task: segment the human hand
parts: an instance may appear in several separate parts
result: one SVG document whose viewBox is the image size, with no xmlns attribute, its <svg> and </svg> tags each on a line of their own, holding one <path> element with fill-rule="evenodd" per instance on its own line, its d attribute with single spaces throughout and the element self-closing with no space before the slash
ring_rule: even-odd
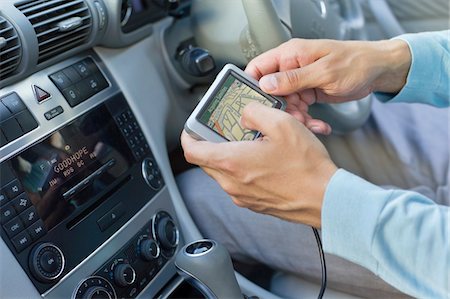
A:
<svg viewBox="0 0 450 299">
<path fill-rule="evenodd" d="M 364 41 L 305 40 L 300 39 L 293 39 L 253 59 L 246 68 L 246 72 L 259 81 L 261 89 L 273 95 L 285 96 L 288 104 L 287 111 L 304 124 L 313 132 L 323 134 L 328 134 L 332 131 L 328 125 L 318 120 L 313 120 L 308 113 L 308 107 L 316 102 L 329 103 L 339 103 L 363 98 L 375 91 L 394 93 L 398 92 L 405 84 L 411 63 L 411 56 L 409 48 L 406 42 L 397 40 L 370 42 Z"/>
<path fill-rule="evenodd" d="M 257 103 L 249 103 L 244 110 L 241 123 L 245 128 L 262 132 L 263 137 L 254 141 L 246 141 L 215 143 L 195 140 L 185 132 L 182 133 L 181 140 L 186 160 L 191 163 L 201 166 L 211 177 L 215 179 L 230 196 L 236 205 L 250 209 L 256 212 L 268 214 L 290 221 L 303 223 L 316 227 L 320 227 L 322 202 L 327 184 L 337 169 L 324 147 L 316 137 L 302 124 L 289 114 Z"/>
</svg>

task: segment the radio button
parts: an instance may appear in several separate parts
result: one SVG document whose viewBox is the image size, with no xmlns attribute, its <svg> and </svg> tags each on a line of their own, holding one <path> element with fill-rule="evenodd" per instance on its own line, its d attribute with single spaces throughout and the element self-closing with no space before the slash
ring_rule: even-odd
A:
<svg viewBox="0 0 450 299">
<path fill-rule="evenodd" d="M 0 206 L 2 206 L 8 202 L 9 200 L 9 198 L 7 197 L 4 189 L 3 189 L 1 190 L 0 191 Z"/>
<path fill-rule="evenodd" d="M 10 183 L 6 185 L 4 189 L 3 189 L 9 199 L 12 199 L 16 197 L 23 192 L 23 189 L 17 178 Z"/>
<path fill-rule="evenodd" d="M 24 224 L 25 224 L 25 227 L 28 227 L 39 219 L 39 217 L 36 210 L 34 206 L 31 206 L 31 207 L 19 215 L 19 216 Z"/>
<path fill-rule="evenodd" d="M 11 240 L 17 252 L 20 252 L 31 244 L 31 238 L 27 232 L 25 231 L 24 231 L 20 233 L 15 237 Z"/>
<path fill-rule="evenodd" d="M 25 210 L 31 206 L 32 205 L 30 200 L 24 192 L 23 194 L 22 194 L 12 201 L 12 204 L 16 211 L 19 213 Z"/>
<path fill-rule="evenodd" d="M 32 239 L 35 240 L 39 239 L 41 237 L 46 234 L 46 230 L 42 221 L 43 220 L 38 220 L 37 222 L 30 227 L 28 229 L 29 234 L 30 234 Z"/>
<path fill-rule="evenodd" d="M 17 217 L 12 220 L 4 225 L 3 227 L 9 237 L 11 238 L 16 235 L 21 231 L 22 231 L 24 227 L 23 224 L 19 218 L 20 217 Z"/>
<path fill-rule="evenodd" d="M 2 224 L 7 222 L 13 218 L 16 214 L 15 210 L 14 209 L 10 204 L 9 206 L 3 207 L 0 210 L 0 220 Z"/>
</svg>

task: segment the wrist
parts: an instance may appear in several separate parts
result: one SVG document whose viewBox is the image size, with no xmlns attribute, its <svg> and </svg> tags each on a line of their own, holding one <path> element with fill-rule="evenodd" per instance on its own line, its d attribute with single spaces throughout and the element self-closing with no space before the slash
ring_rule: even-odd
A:
<svg viewBox="0 0 450 299">
<path fill-rule="evenodd" d="M 338 170 L 337 166 L 330 160 L 329 160 L 316 167 L 317 173 L 314 177 L 314 182 L 311 182 L 311 186 L 314 193 L 311 198 L 315 199 L 310 202 L 310 215 L 309 213 L 310 218 L 304 217 L 302 222 L 316 228 L 321 228 L 322 220 L 321 218 L 323 205 L 327 188 L 332 178 Z"/>
<path fill-rule="evenodd" d="M 398 93 L 406 84 L 408 75 L 412 61 L 412 55 L 409 46 L 405 41 L 397 39 L 392 40 L 380 41 L 375 43 L 377 54 L 376 62 L 380 67 L 379 76 L 374 80 L 373 91 L 377 92 L 392 93 Z"/>
</svg>

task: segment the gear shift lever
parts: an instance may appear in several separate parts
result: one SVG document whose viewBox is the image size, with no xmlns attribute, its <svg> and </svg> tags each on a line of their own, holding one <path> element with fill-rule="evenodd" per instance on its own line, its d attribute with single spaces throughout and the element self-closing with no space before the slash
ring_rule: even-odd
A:
<svg viewBox="0 0 450 299">
<path fill-rule="evenodd" d="M 199 240 L 184 246 L 176 256 L 175 265 L 179 274 L 185 278 L 188 282 L 201 291 L 206 298 L 215 298 L 219 299 L 226 298 L 244 298 L 236 279 L 230 256 L 227 251 L 223 246 L 212 240 Z"/>
</svg>

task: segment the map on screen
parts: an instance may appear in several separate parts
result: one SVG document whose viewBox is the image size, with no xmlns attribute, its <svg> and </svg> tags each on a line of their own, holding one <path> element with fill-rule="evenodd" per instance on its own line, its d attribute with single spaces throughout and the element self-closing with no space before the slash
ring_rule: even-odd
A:
<svg viewBox="0 0 450 299">
<path fill-rule="evenodd" d="M 252 101 L 256 101 L 269 107 L 273 107 L 275 103 L 233 76 L 231 74 L 226 80 L 222 87 L 207 107 L 203 112 L 199 120 L 213 130 L 230 141 L 253 140 L 258 132 L 245 129 L 240 125 L 240 120 L 242 112 L 246 105 Z"/>
</svg>

